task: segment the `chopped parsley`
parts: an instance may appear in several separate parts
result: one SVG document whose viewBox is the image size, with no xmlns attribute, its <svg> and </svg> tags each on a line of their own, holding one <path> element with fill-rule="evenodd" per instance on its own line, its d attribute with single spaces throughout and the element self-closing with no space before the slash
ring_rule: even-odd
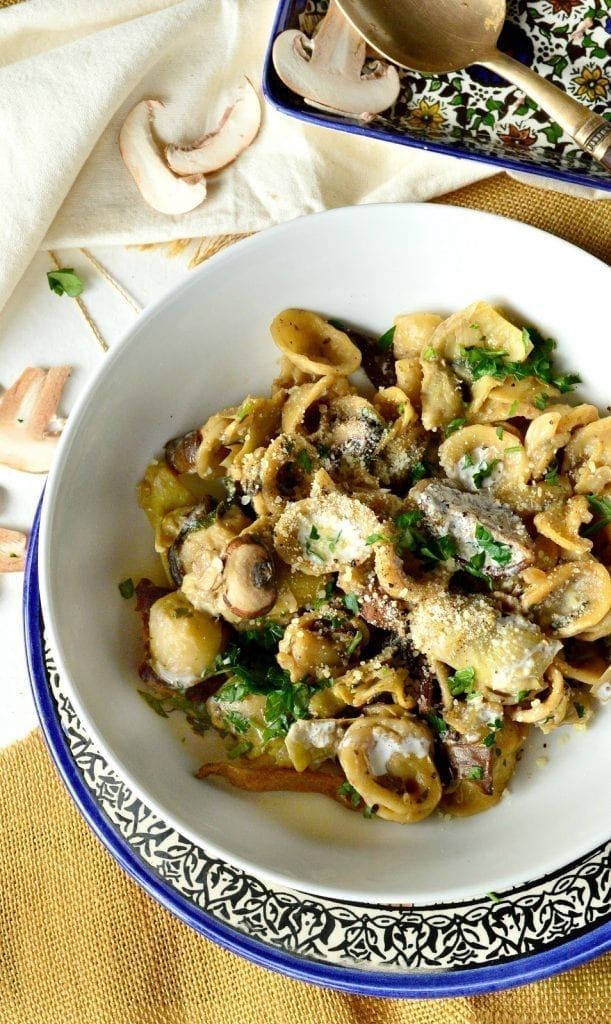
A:
<svg viewBox="0 0 611 1024">
<path fill-rule="evenodd" d="M 284 635 L 284 626 L 270 620 L 260 619 L 262 620 L 255 620 L 255 625 L 242 631 L 241 635 L 247 640 L 258 645 L 266 650 L 274 650 Z"/>
<path fill-rule="evenodd" d="M 363 802 L 362 798 L 358 792 L 349 782 L 346 781 L 338 787 L 337 796 L 346 802 L 350 803 L 352 807 L 357 808 Z"/>
<path fill-rule="evenodd" d="M 47 272 L 47 277 L 50 289 L 56 294 L 60 296 L 66 294 L 70 297 L 77 297 L 83 292 L 84 288 L 82 280 L 75 272 L 73 268 L 61 268 Z"/>
<path fill-rule="evenodd" d="M 312 691 L 305 683 L 292 684 L 287 673 L 280 673 L 284 678 L 284 685 L 268 694 L 264 710 L 264 717 L 267 724 L 263 734 L 263 741 L 266 743 L 275 738 L 283 738 L 287 733 L 293 721 L 309 717 L 309 703 Z"/>
<path fill-rule="evenodd" d="M 598 518 L 588 528 L 583 531 L 586 536 L 594 535 L 606 526 L 611 524 L 611 499 L 598 494 L 588 494 L 587 498 L 591 509 Z"/>
<path fill-rule="evenodd" d="M 355 593 L 344 594 L 343 600 L 344 606 L 355 616 L 359 614 L 359 606 L 357 597 Z"/>
<path fill-rule="evenodd" d="M 489 576 L 483 572 L 483 566 L 485 562 L 486 555 L 485 551 L 481 551 L 473 556 L 463 567 L 468 574 L 484 582 L 492 590 L 492 582 Z"/>
<path fill-rule="evenodd" d="M 304 449 L 302 449 L 298 452 L 296 460 L 298 464 L 306 473 L 310 473 L 312 471 L 313 465 L 312 459 L 308 452 Z"/>
<path fill-rule="evenodd" d="M 243 740 L 234 744 L 227 748 L 227 756 L 232 760 L 249 753 L 253 748 L 253 744 L 249 741 Z"/>
<path fill-rule="evenodd" d="M 503 726 L 503 719 L 497 718 L 490 727 L 489 731 L 483 739 L 483 744 L 489 749 L 496 741 L 497 733 Z"/>
<path fill-rule="evenodd" d="M 495 541 L 493 536 L 488 530 L 478 523 L 475 532 L 475 539 L 483 550 L 493 561 L 502 566 L 507 565 L 512 561 L 512 551 L 510 546 L 501 542 Z"/>
<path fill-rule="evenodd" d="M 320 534 L 318 530 L 315 525 L 312 525 L 311 528 L 309 536 L 310 539 L 316 540 L 320 539 Z"/>
<path fill-rule="evenodd" d="M 124 599 L 130 599 L 134 596 L 135 590 L 134 582 L 132 578 L 127 578 L 122 581 L 118 584 L 118 588 L 121 595 Z"/>
<path fill-rule="evenodd" d="M 193 618 L 193 612 L 187 607 L 183 606 L 179 606 L 174 609 L 173 616 L 175 618 Z"/>
<path fill-rule="evenodd" d="M 463 457 L 461 461 L 463 468 L 469 468 L 475 465 L 474 460 L 472 454 L 468 451 Z"/>
<path fill-rule="evenodd" d="M 433 346 L 431 345 L 423 350 L 422 354 L 422 358 L 427 361 L 437 361 L 437 354 Z"/>
<path fill-rule="evenodd" d="M 448 732 L 449 728 L 447 724 L 443 718 L 435 712 L 432 711 L 425 714 L 424 716 L 435 733 L 441 736 Z"/>
<path fill-rule="evenodd" d="M 398 534 L 395 544 L 398 553 L 408 550 L 424 561 L 435 562 L 445 561 L 453 557 L 456 553 L 456 542 L 454 538 L 448 535 L 437 537 L 428 536 L 419 526 L 422 520 L 422 513 L 416 509 L 399 514 L 394 521 Z"/>
<path fill-rule="evenodd" d="M 480 780 L 483 778 L 484 770 L 482 766 L 472 766 L 467 774 L 467 778 L 471 780 Z"/>
<path fill-rule="evenodd" d="M 363 638 L 363 634 L 360 630 L 356 630 L 355 634 L 346 649 L 346 655 L 351 656 L 358 647 L 361 642 Z"/>
<path fill-rule="evenodd" d="M 325 586 L 324 593 L 314 601 L 312 606 L 314 610 L 317 610 L 330 601 L 333 595 L 334 589 L 334 585 L 333 581 L 329 581 Z"/>
<path fill-rule="evenodd" d="M 509 454 L 521 452 L 522 450 L 522 446 L 520 445 L 516 445 L 504 449 L 505 454 Z"/>
<path fill-rule="evenodd" d="M 545 410 L 549 403 L 550 397 L 547 393 L 543 392 L 538 395 L 534 398 L 534 403 L 537 409 L 541 411 Z"/>
<path fill-rule="evenodd" d="M 426 463 L 422 461 L 417 461 L 412 467 L 410 471 L 410 483 L 412 485 L 425 478 L 430 475 L 430 469 Z"/>
<path fill-rule="evenodd" d="M 198 734 L 203 734 L 211 725 L 210 717 L 206 707 L 205 701 L 190 700 L 186 695 L 178 692 L 164 697 L 158 697 L 147 691 L 138 690 L 138 693 L 155 713 L 164 718 L 168 718 L 171 713 L 176 710 L 184 712 L 191 728 Z"/>
<path fill-rule="evenodd" d="M 475 690 L 475 680 L 476 674 L 473 666 L 468 666 L 458 671 L 448 679 L 451 694 L 455 697 L 462 695 L 473 694 Z"/>
<path fill-rule="evenodd" d="M 546 339 L 536 330 L 523 328 L 522 337 L 527 349 L 529 341 L 533 347 L 526 359 L 522 362 L 508 361 L 506 352 L 487 349 L 480 347 L 462 348 L 460 354 L 470 372 L 473 382 L 485 376 L 491 376 L 498 380 L 504 380 L 510 377 L 516 380 L 521 380 L 527 377 L 535 377 L 543 383 L 558 389 L 561 393 L 570 392 L 581 379 L 577 374 L 555 374 L 553 366 L 553 353 L 557 343 L 552 339 Z"/>
<path fill-rule="evenodd" d="M 507 414 L 507 418 L 513 417 L 516 413 L 519 406 L 519 402 L 516 398 L 511 404 L 508 410 Z"/>
<path fill-rule="evenodd" d="M 476 488 L 481 488 L 485 479 L 491 476 L 494 470 L 501 460 L 497 458 L 488 463 L 484 462 L 480 467 L 473 475 L 473 482 Z"/>
<path fill-rule="evenodd" d="M 531 691 L 529 690 L 519 690 L 516 696 L 517 703 L 520 703 L 528 697 Z"/>
<path fill-rule="evenodd" d="M 547 471 L 543 478 L 544 482 L 548 484 L 555 485 L 559 484 L 559 474 L 557 466 L 555 465 Z"/>
<path fill-rule="evenodd" d="M 252 402 L 245 401 L 242 405 L 234 417 L 237 422 L 241 422 L 250 414 L 252 407 Z"/>
<path fill-rule="evenodd" d="M 393 326 L 385 332 L 382 336 L 377 339 L 377 345 L 380 350 L 384 352 L 389 351 L 392 346 L 396 327 Z"/>
<path fill-rule="evenodd" d="M 241 734 L 248 732 L 251 726 L 250 719 L 239 712 L 231 710 L 224 713 L 224 718 L 230 728 Z"/>
<path fill-rule="evenodd" d="M 447 425 L 444 430 L 444 434 L 446 438 L 461 428 L 466 422 L 466 418 L 462 417 L 457 417 L 450 421 Z"/>
<path fill-rule="evenodd" d="M 327 541 L 329 549 L 332 553 L 334 553 L 343 531 L 340 529 L 335 537 Z"/>
<path fill-rule="evenodd" d="M 496 435 L 499 439 L 503 439 L 504 433 L 504 428 L 500 425 L 496 427 Z"/>
<path fill-rule="evenodd" d="M 373 533 L 366 538 L 366 546 L 371 546 L 381 541 L 387 541 L 388 539 L 384 534 L 378 533 Z"/>
</svg>

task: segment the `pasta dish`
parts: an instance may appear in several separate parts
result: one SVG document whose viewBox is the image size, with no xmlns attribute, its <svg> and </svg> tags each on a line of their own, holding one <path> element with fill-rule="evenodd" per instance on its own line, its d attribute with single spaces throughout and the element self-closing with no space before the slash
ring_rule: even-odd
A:
<svg viewBox="0 0 611 1024">
<path fill-rule="evenodd" d="M 376 339 L 310 311 L 287 308 L 271 323 L 271 335 L 281 354 L 280 370 L 268 396 L 250 395 L 165 446 L 164 455 L 149 465 L 139 486 L 139 502 L 149 518 L 167 583 L 122 581 L 122 596 L 135 595 L 144 630 L 143 697 L 160 716 L 182 711 L 196 733 L 216 735 L 218 751 L 197 773 L 251 791 L 281 790 L 322 793 L 360 814 L 405 824 L 420 821 L 436 810 L 463 816 L 485 811 L 498 802 L 515 770 L 529 728 L 547 733 L 564 724 L 585 727 L 598 701 L 611 697 L 611 421 L 590 404 L 566 402 L 579 379 L 554 365 L 554 343 L 532 328 L 518 326 L 480 300 L 447 318 L 424 312 L 398 316 L 387 333 Z"/>
</svg>

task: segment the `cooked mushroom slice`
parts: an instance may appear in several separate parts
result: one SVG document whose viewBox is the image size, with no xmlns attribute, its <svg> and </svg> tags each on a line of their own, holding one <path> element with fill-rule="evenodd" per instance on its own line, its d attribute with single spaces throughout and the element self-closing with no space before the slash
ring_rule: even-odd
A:
<svg viewBox="0 0 611 1024">
<path fill-rule="evenodd" d="M 488 597 L 441 592 L 413 606 L 410 615 L 412 638 L 416 648 L 431 658 L 444 662 L 456 670 L 474 667 L 477 688 L 483 687 L 505 695 L 514 695 L 523 690 L 540 689 L 542 676 L 562 646 L 558 640 L 548 639 L 537 625 L 517 614 L 502 615 Z"/>
<path fill-rule="evenodd" d="M 448 535 L 456 540 L 456 556 L 466 563 L 475 555 L 485 553 L 482 571 L 493 577 L 512 575 L 534 561 L 534 545 L 522 521 L 509 507 L 484 494 L 469 494 L 435 480 L 421 482 L 412 489 L 411 496 L 423 514 L 428 529 L 437 537 Z"/>
<path fill-rule="evenodd" d="M 166 147 L 165 154 L 169 167 L 180 176 L 212 173 L 226 166 L 234 160 L 252 143 L 258 132 L 261 121 L 261 105 L 256 91 L 249 79 L 244 76 L 235 96 L 223 113 L 217 128 L 185 147 L 171 145 Z"/>
<path fill-rule="evenodd" d="M 182 590 L 195 607 L 215 615 L 221 615 L 229 621 L 235 621 L 222 597 L 223 567 L 222 556 L 228 544 L 250 525 L 246 516 L 235 506 L 231 506 L 225 513 L 213 519 L 210 525 L 204 525 L 186 533 L 179 549 L 180 566 L 185 575 L 182 582 Z"/>
<path fill-rule="evenodd" d="M 3 528 L 0 528 L 0 573 L 20 572 L 24 570 L 25 559 L 26 537 L 23 533 Z"/>
<path fill-rule="evenodd" d="M 317 768 L 325 761 L 335 757 L 340 742 L 345 732 L 348 722 L 332 719 L 302 719 L 293 723 L 289 729 L 285 741 L 289 757 L 297 772 L 301 772 L 308 768 Z"/>
<path fill-rule="evenodd" d="M 168 559 L 168 567 L 173 581 L 177 587 L 181 587 L 186 570 L 182 555 L 183 548 L 187 539 L 193 534 L 210 526 L 217 519 L 217 514 L 211 505 L 213 500 L 209 499 L 200 503 L 192 509 L 182 510 L 175 510 L 171 515 L 178 528 L 177 532 L 167 551 Z M 193 558 L 193 551 L 188 556 L 186 551 L 185 555 L 189 563 Z M 162 531 L 167 515 L 162 522 L 158 532 Z"/>
<path fill-rule="evenodd" d="M 274 540 L 277 552 L 284 561 L 296 568 L 313 576 L 336 571 L 346 564 L 356 565 L 365 561 L 372 553 L 373 538 L 382 532 L 382 525 L 372 511 L 360 502 L 336 491 L 319 498 L 309 498 L 292 504 L 282 513 L 275 527 Z"/>
<path fill-rule="evenodd" d="M 241 618 L 252 619 L 265 615 L 273 606 L 278 595 L 273 556 L 262 539 L 253 532 L 236 538 L 226 547 L 223 558 L 223 600 L 232 613 Z"/>
<path fill-rule="evenodd" d="M 178 473 L 190 473 L 196 471 L 197 454 L 202 440 L 202 433 L 198 430 L 192 430 L 186 434 L 168 441 L 165 446 L 165 456 L 167 464 Z"/>
<path fill-rule="evenodd" d="M 390 717 L 381 713 L 370 717 L 361 717 L 349 726 L 339 746 L 338 757 L 347 779 L 368 806 L 374 809 L 379 817 L 404 824 L 416 822 L 430 815 L 439 802 L 442 794 L 439 776 L 431 756 L 431 733 L 420 721 L 406 717 Z"/>
<path fill-rule="evenodd" d="M 492 772 L 494 757 L 492 746 L 488 747 L 481 743 L 467 742 L 463 739 L 457 741 L 444 741 L 444 748 L 453 778 L 458 781 L 464 779 L 476 781 L 480 788 L 487 796 L 493 793 Z"/>
<path fill-rule="evenodd" d="M 491 792 L 486 792 L 490 787 L 482 785 L 485 775 L 481 779 L 473 777 L 480 772 L 468 774 L 467 777 L 457 778 L 446 790 L 441 802 L 441 810 L 455 816 L 469 816 L 488 810 L 499 802 L 515 770 L 517 759 L 527 733 L 527 726 L 504 719 L 501 729 L 496 730 L 494 743 L 490 748 L 492 756 L 491 776 Z"/>
<path fill-rule="evenodd" d="M 143 198 L 151 207 L 162 213 L 171 214 L 185 213 L 197 207 L 204 201 L 207 191 L 205 178 L 200 174 L 185 178 L 175 176 L 164 161 L 153 135 L 152 122 L 155 109 L 164 106 L 159 100 L 141 100 L 128 114 L 120 130 L 119 145 L 121 155 Z"/>
<path fill-rule="evenodd" d="M 533 578 L 522 597 L 523 607 L 531 613 L 542 627 L 550 630 L 561 637 L 571 637 L 595 627 L 607 614 L 611 607 L 611 577 L 607 569 L 594 558 L 584 556 L 575 561 L 559 564 L 548 574 L 532 570 Z"/>
<path fill-rule="evenodd" d="M 318 376 L 347 376 L 360 367 L 361 357 L 359 350 L 350 340 L 346 333 L 334 327 L 322 317 L 310 311 L 289 308 L 277 315 L 270 326 L 272 337 L 275 343 L 285 355 L 303 371 Z"/>
<path fill-rule="evenodd" d="M 151 667 L 157 676 L 172 688 L 184 689 L 197 683 L 214 661 L 221 648 L 222 634 L 220 623 L 205 612 L 197 611 L 181 592 L 173 592 L 158 599 L 151 607 L 149 617 L 150 653 Z"/>
<path fill-rule="evenodd" d="M 331 0 L 328 10 L 313 39 L 309 40 L 299 30 L 288 30 L 279 35 L 273 46 L 272 57 L 276 72 L 287 87 L 304 98 L 311 106 L 364 116 L 381 112 L 392 105 L 399 95 L 400 81 L 396 68 L 377 60 L 364 68 L 366 57 L 366 44 L 336 5 L 335 0 Z"/>
<path fill-rule="evenodd" d="M 245 762 L 238 760 L 230 762 L 223 761 L 206 763 L 197 771 L 197 778 L 202 779 L 218 776 L 225 779 L 235 787 L 253 792 L 285 791 L 318 793 L 329 797 L 346 806 L 350 806 L 349 802 L 342 796 L 341 787 L 344 778 L 338 768 L 326 765 L 318 770 L 305 770 L 299 773 L 292 767 L 280 767 L 270 764 L 268 758 L 264 757 Z"/>
<path fill-rule="evenodd" d="M 0 463 L 15 469 L 33 473 L 48 473 L 63 421 L 54 419 L 64 386 L 70 374 L 70 367 L 60 366 L 45 371 L 34 367 L 26 368 L 19 377 L 6 391 L 0 400 Z M 55 431 L 48 428 L 54 420 L 56 425 Z"/>
</svg>

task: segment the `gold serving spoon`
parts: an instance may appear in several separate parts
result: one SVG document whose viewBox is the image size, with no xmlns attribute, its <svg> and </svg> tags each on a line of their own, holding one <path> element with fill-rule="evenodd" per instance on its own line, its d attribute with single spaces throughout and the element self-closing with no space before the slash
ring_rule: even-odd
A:
<svg viewBox="0 0 611 1024">
<path fill-rule="evenodd" d="M 520 88 L 542 107 L 582 149 L 590 154 L 607 169 L 611 171 L 611 124 L 530 69 L 498 49 L 497 41 L 506 16 L 506 0 L 336 0 L 340 9 L 372 48 L 393 63 L 412 70 L 440 74 L 460 70 L 472 64 L 481 65 L 497 73 Z"/>
</svg>

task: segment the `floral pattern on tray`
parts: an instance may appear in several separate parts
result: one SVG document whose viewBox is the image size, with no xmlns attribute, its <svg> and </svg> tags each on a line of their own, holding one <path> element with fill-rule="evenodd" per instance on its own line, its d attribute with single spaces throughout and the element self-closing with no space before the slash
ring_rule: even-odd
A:
<svg viewBox="0 0 611 1024">
<path fill-rule="evenodd" d="M 565 178 L 611 188 L 610 175 L 572 142 L 527 95 L 489 70 L 476 66 L 444 76 L 428 76 L 407 71 L 401 71 L 401 93 L 393 108 L 369 122 L 373 134 L 404 140 L 474 157 L 481 157 L 509 166 L 541 171 Z M 537 71 L 611 122 L 611 3 L 607 0 L 509 0 L 507 19 L 499 43 L 501 49 Z M 280 27 L 299 26 L 309 35 L 327 7 L 327 0 L 310 0 L 292 4 Z M 354 123 L 353 118 L 316 112 L 316 117 L 328 124 Z M 291 95 L 291 109 L 313 110 Z"/>
</svg>

